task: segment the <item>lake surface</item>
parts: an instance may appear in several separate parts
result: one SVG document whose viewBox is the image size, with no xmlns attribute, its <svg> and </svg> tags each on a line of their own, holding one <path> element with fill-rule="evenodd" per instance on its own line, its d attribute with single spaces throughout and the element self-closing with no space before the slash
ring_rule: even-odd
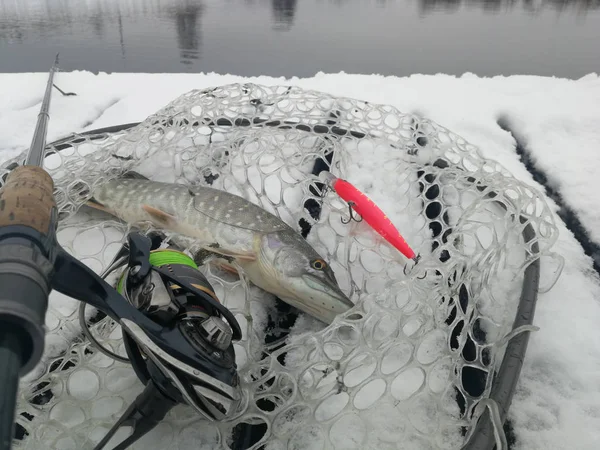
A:
<svg viewBox="0 0 600 450">
<path fill-rule="evenodd" d="M 242 75 L 311 76 L 318 72 L 374 73 L 403 76 L 418 73 L 445 73 L 459 75 L 470 71 L 482 76 L 528 74 L 577 78 L 592 72 L 600 72 L 600 0 L 231 0 L 0 0 L 0 72 L 47 71 L 56 52 L 60 51 L 62 70 L 89 70 L 95 72 L 212 72 Z"/>
</svg>

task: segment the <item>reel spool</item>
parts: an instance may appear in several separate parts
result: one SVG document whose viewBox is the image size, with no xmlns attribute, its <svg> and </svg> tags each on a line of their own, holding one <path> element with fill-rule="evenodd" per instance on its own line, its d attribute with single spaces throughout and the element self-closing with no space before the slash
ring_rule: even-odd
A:
<svg viewBox="0 0 600 450">
<path fill-rule="evenodd" d="M 215 301 L 219 302 L 213 288 L 189 256 L 171 247 L 166 249 L 157 249 L 150 252 L 149 261 L 152 267 L 161 268 L 169 271 L 175 279 L 186 281 L 198 291 L 190 292 L 175 282 L 163 278 L 159 272 L 153 271 L 135 287 L 129 280 L 132 269 L 124 270 L 117 285 L 117 291 L 127 299 L 132 305 L 164 326 L 171 327 L 175 322 L 184 335 L 197 350 L 208 358 L 212 358 L 228 368 L 234 366 L 235 360 L 232 343 L 233 333 L 230 326 L 222 318 L 216 309 L 206 301 L 207 296 Z"/>
<path fill-rule="evenodd" d="M 159 347 L 134 322 L 122 321 L 124 344 L 128 359 L 114 354 L 97 342 L 85 325 L 86 334 L 100 351 L 114 358 L 130 363 L 138 377 L 146 387 L 95 449 L 104 449 L 121 426 L 132 427 L 132 434 L 113 449 L 126 448 L 157 425 L 171 408 L 178 404 L 186 404 L 211 421 L 224 421 L 236 413 L 241 399 L 233 341 L 241 338 L 241 330 L 233 315 L 221 304 L 209 282 L 192 259 L 173 246 L 163 249 L 151 248 L 163 240 L 154 235 L 152 246 L 147 245 L 149 239 L 137 233 L 128 235 L 128 244 L 124 245 L 102 276 L 104 279 L 117 270 L 125 266 L 118 278 L 116 288 L 126 301 L 152 320 L 154 324 L 168 332 L 170 342 Z M 184 339 L 194 352 L 194 360 L 203 362 L 193 366 L 189 364 L 190 359 L 178 356 L 177 339 Z M 171 348 L 169 353 L 162 348 Z M 84 315 L 81 308 L 80 318 Z"/>
</svg>

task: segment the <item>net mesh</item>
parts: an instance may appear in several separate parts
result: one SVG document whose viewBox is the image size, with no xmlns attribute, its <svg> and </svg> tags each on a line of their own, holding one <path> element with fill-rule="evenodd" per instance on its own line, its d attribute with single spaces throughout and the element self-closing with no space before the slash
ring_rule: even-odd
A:
<svg viewBox="0 0 600 450">
<path fill-rule="evenodd" d="M 235 347 L 244 398 L 235 417 L 224 423 L 208 423 L 184 405 L 173 409 L 162 424 L 131 448 L 230 449 L 241 424 L 259 425 L 264 435 L 251 448 L 277 449 L 366 448 L 381 449 L 460 448 L 474 426 L 477 404 L 488 396 L 515 317 L 525 268 L 550 250 L 558 233 L 541 193 L 513 178 L 501 165 L 483 157 L 472 144 L 431 121 L 384 106 L 290 87 L 235 84 L 186 93 L 132 129 L 118 132 L 75 135 L 51 145 L 44 165 L 54 179 L 60 216 L 58 239 L 65 249 L 98 272 L 107 267 L 130 227 L 82 205 L 96 186 L 133 169 L 159 181 L 205 185 L 235 193 L 267 209 L 306 236 L 309 243 L 329 261 L 342 288 L 356 306 L 327 326 L 301 313 L 289 331 L 276 299 L 241 277 L 226 273 L 210 263 L 201 267 L 223 304 L 232 310 L 242 326 L 243 338 Z M 47 341 L 42 363 L 22 382 L 18 404 L 15 448 L 84 449 L 96 444 L 143 387 L 130 367 L 101 354 L 85 340 L 77 323 L 77 301 L 53 292 L 47 319 Z M 415 267 L 362 222 L 343 223 L 349 209 L 334 193 L 324 191 L 316 174 L 323 168 L 353 183 L 383 209 L 421 259 Z M 93 333 L 108 347 L 124 355 L 119 326 L 106 319 L 93 325 Z M 24 159 L 24 155 L 1 166 L 2 175 Z M 536 237 L 525 242 L 523 229 L 531 225 Z M 198 243 L 184 241 L 190 250 Z"/>
</svg>

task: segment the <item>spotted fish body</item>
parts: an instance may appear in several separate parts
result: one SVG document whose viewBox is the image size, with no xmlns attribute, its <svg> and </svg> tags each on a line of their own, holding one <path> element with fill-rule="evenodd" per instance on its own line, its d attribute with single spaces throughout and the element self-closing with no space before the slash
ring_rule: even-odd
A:
<svg viewBox="0 0 600 450">
<path fill-rule="evenodd" d="M 331 323 L 335 317 L 351 308 L 353 304 L 340 289 L 331 268 L 303 238 L 279 218 L 241 197 L 208 187 L 190 187 L 183 185 L 128 178 L 109 181 L 94 191 L 91 205 L 108 211 L 128 223 L 150 222 L 159 228 L 169 230 L 195 239 L 211 250 L 234 259 L 253 283 L 301 310 L 326 323 Z"/>
</svg>

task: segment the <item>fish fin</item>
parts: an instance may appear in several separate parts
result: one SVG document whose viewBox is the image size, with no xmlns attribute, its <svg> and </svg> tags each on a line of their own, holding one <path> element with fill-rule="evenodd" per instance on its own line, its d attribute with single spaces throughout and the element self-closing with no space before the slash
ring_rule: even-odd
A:
<svg viewBox="0 0 600 450">
<path fill-rule="evenodd" d="M 107 213 L 112 215 L 116 215 L 114 211 L 104 205 L 93 198 L 90 198 L 85 204 L 90 207 Z"/>
<path fill-rule="evenodd" d="M 133 171 L 129 171 L 120 176 L 122 177 L 120 178 L 127 179 L 134 179 L 145 180 L 149 180 L 149 178 L 137 172 Z"/>
<path fill-rule="evenodd" d="M 219 261 L 216 265 L 218 268 L 224 271 L 235 275 L 239 275 L 238 270 L 233 266 L 224 262 Z"/>
<path fill-rule="evenodd" d="M 255 261 L 256 257 L 255 253 L 251 252 L 237 252 L 229 250 L 214 246 L 207 246 L 203 248 L 208 251 L 222 256 L 228 258 L 232 258 L 243 261 Z"/>
<path fill-rule="evenodd" d="M 176 217 L 159 209 L 146 204 L 141 206 L 143 210 L 159 223 L 165 225 L 173 225 L 176 221 Z"/>
</svg>

